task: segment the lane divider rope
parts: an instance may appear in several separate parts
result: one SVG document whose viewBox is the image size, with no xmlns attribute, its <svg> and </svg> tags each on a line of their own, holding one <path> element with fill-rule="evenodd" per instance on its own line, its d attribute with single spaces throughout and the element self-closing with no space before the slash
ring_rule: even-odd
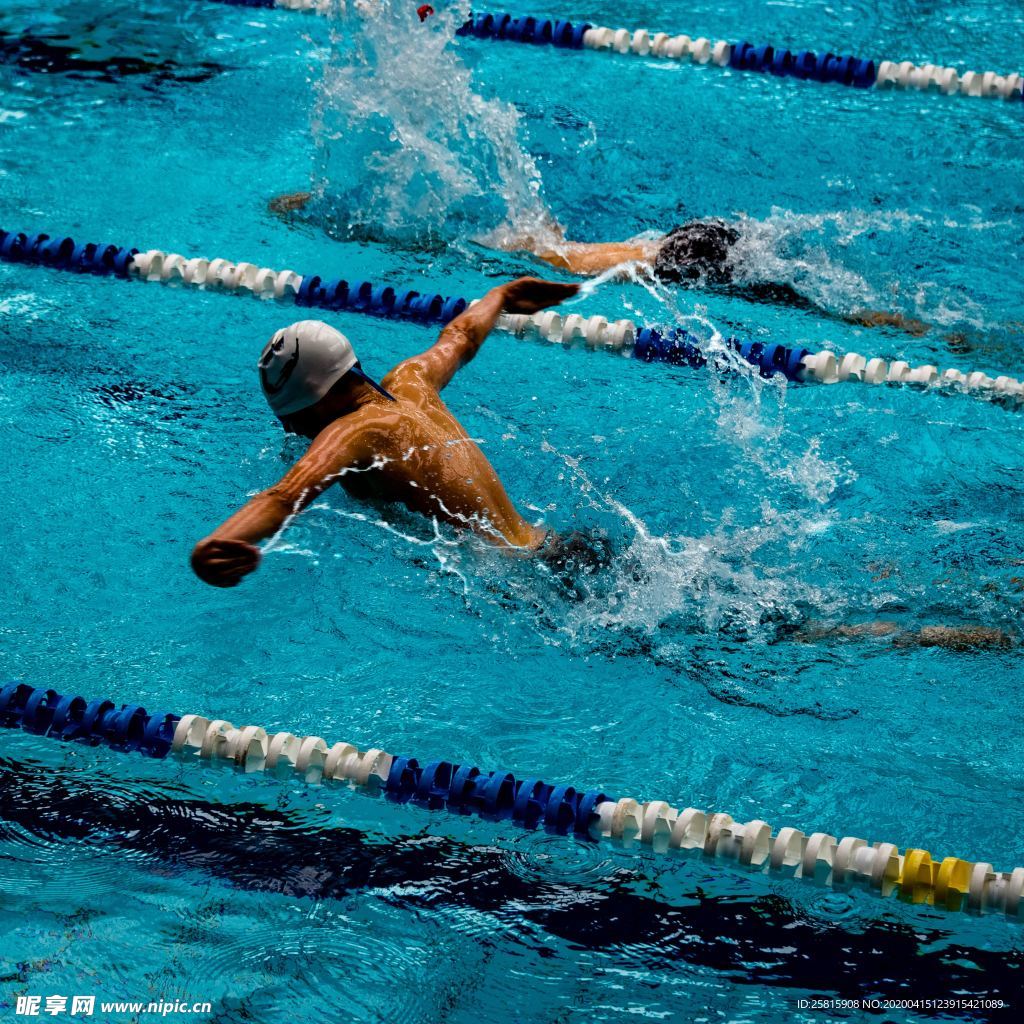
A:
<svg viewBox="0 0 1024 1024">
<path fill-rule="evenodd" d="M 1024 77 L 1018 72 L 1002 74 L 991 71 L 963 71 L 930 63 L 918 65 L 910 61 L 882 60 L 807 50 L 793 51 L 768 44 L 757 45 L 746 40 L 734 42 L 638 29 L 614 28 L 564 20 L 512 15 L 507 12 L 475 12 L 457 31 L 457 35 L 497 41 L 507 41 L 577 50 L 581 49 L 715 65 L 720 67 L 866 89 L 890 88 L 1015 100 L 1024 99 Z M 221 0 L 237 6 L 327 12 L 330 0 Z"/>
<path fill-rule="evenodd" d="M 890 362 L 853 353 L 841 355 L 729 337 L 723 349 L 709 351 L 707 343 L 685 329 L 641 327 L 629 319 L 610 321 L 603 317 L 546 310 L 533 315 L 501 314 L 497 327 L 519 338 L 537 338 L 560 345 L 615 352 L 642 361 L 729 371 L 737 358 L 755 367 L 764 378 L 780 374 L 792 381 L 883 383 L 939 387 L 974 393 L 1014 406 L 1024 404 L 1024 383 L 1005 374 L 994 378 L 980 372 L 942 371 L 931 365 L 913 367 L 903 361 Z M 308 275 L 222 259 L 189 258 L 159 250 L 144 251 L 101 243 L 76 243 L 73 238 L 0 231 L 0 262 L 22 263 L 69 271 L 252 295 L 305 307 L 409 320 L 423 324 L 447 324 L 471 304 L 466 299 L 395 288 L 389 285 Z"/>
<path fill-rule="evenodd" d="M 232 6 L 263 9 L 273 9 L 277 8 L 307 12 L 327 12 L 333 0 L 219 0 L 217 1 Z"/>
<path fill-rule="evenodd" d="M 319 736 L 300 736 L 249 725 L 238 728 L 228 721 L 193 714 L 147 713 L 143 707 L 62 695 L 53 690 L 12 683 L 0 689 L 0 725 L 39 735 L 163 759 L 173 754 L 187 763 L 208 762 L 305 781 L 310 784 L 346 783 L 380 793 L 395 802 L 513 822 L 521 826 L 592 839 L 606 838 L 625 848 L 648 847 L 657 852 L 696 851 L 713 861 L 731 861 L 752 870 L 838 887 L 870 889 L 880 894 L 951 910 L 998 911 L 1018 920 L 1024 915 L 1024 868 L 998 873 L 989 862 L 971 862 L 957 857 L 933 858 L 929 851 L 853 837 L 838 838 L 826 833 L 807 834 L 789 826 L 774 831 L 765 821 L 737 822 L 728 814 L 672 806 L 667 802 L 610 797 L 601 790 L 549 784 L 536 777 L 520 779 L 508 772 L 484 772 L 475 766 L 392 755 L 378 748 L 363 750 L 348 742 L 330 744 Z"/>
<path fill-rule="evenodd" d="M 457 34 L 484 39 L 551 45 L 569 49 L 585 49 L 714 65 L 722 67 L 860 88 L 898 88 L 1020 100 L 1024 91 L 1024 79 L 1019 73 L 1005 74 L 969 71 L 960 74 L 956 69 L 932 64 L 917 65 L 909 61 L 874 60 L 832 53 L 803 50 L 795 52 L 770 45 L 755 45 L 745 40 L 736 42 L 637 29 L 613 28 L 528 17 L 516 17 L 506 12 L 472 14 Z"/>
</svg>

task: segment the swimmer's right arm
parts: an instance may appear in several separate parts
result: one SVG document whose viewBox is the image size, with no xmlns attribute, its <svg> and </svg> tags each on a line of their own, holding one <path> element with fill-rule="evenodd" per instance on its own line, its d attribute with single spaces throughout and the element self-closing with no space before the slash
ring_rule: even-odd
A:
<svg viewBox="0 0 1024 1024">
<path fill-rule="evenodd" d="M 339 420 L 321 432 L 305 454 L 278 483 L 256 495 L 211 534 L 196 545 L 191 555 L 191 565 L 197 576 L 210 585 L 225 588 L 236 586 L 259 566 L 261 555 L 257 542 L 276 535 L 286 523 L 338 479 L 343 472 L 371 454 L 372 440 L 365 434 Z"/>
<path fill-rule="evenodd" d="M 525 277 L 491 289 L 484 298 L 462 313 L 444 328 L 437 342 L 428 350 L 401 365 L 418 369 L 422 377 L 439 391 L 448 384 L 458 370 L 472 360 L 493 328 L 501 312 L 531 314 L 560 303 L 578 292 L 579 285 L 546 281 L 537 278 Z"/>
<path fill-rule="evenodd" d="M 660 245 L 659 241 L 609 243 L 580 243 L 568 242 L 556 248 L 538 248 L 533 254 L 556 267 L 581 276 L 597 275 L 623 264 L 635 263 L 650 264 L 656 257 Z"/>
</svg>

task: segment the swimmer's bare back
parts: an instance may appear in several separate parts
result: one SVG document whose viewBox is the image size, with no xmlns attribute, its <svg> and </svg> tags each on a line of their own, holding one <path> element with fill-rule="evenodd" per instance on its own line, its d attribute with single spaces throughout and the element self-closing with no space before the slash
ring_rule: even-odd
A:
<svg viewBox="0 0 1024 1024">
<path fill-rule="evenodd" d="M 192 562 L 197 574 L 212 585 L 233 587 L 258 566 L 260 555 L 255 543 L 277 534 L 288 521 L 336 481 L 357 498 L 398 502 L 419 513 L 472 532 L 493 545 L 534 551 L 542 546 L 548 532 L 529 523 L 516 509 L 492 465 L 439 396 L 452 377 L 476 355 L 501 312 L 531 314 L 559 303 L 577 292 L 579 286 L 525 278 L 492 289 L 483 299 L 446 326 L 432 348 L 395 366 L 381 382 L 397 401 L 392 402 L 368 387 L 355 393 L 350 405 L 326 412 L 328 421 L 317 431 L 309 449 L 279 482 L 256 496 L 195 547 Z"/>
</svg>

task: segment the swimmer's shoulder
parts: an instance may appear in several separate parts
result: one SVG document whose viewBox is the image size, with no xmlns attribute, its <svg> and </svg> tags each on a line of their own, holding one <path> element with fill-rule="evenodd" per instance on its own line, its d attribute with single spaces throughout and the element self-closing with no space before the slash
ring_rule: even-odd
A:
<svg viewBox="0 0 1024 1024">
<path fill-rule="evenodd" d="M 401 400 L 397 402 L 372 402 L 342 416 L 325 427 L 316 437 L 313 447 L 323 447 L 337 452 L 346 451 L 357 457 L 368 452 L 376 452 L 387 446 L 387 442 L 398 430 L 403 420 L 407 419 L 407 409 L 403 408 L 404 404 Z"/>
<path fill-rule="evenodd" d="M 400 399 L 406 399 L 419 404 L 440 399 L 436 388 L 430 379 L 428 369 L 418 357 L 414 356 L 398 364 L 383 377 L 382 385 Z"/>
</svg>

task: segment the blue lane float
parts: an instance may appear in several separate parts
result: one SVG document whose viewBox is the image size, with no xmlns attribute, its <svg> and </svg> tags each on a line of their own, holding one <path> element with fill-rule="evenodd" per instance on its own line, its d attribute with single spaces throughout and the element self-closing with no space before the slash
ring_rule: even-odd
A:
<svg viewBox="0 0 1024 1024">
<path fill-rule="evenodd" d="M 147 713 L 144 707 L 133 705 L 117 705 L 112 701 L 100 699 L 89 701 L 80 696 L 63 696 L 51 689 L 34 688 L 26 684 L 11 683 L 0 689 L 0 726 L 8 728 L 19 727 L 28 732 L 92 746 L 104 745 L 121 752 L 135 752 L 154 758 L 165 758 L 171 750 L 175 729 L 181 717 L 165 712 Z"/>
<path fill-rule="evenodd" d="M 483 772 L 475 766 L 434 760 L 421 766 L 414 757 L 394 757 L 383 786 L 388 798 L 396 802 L 412 802 L 431 810 L 445 809 L 458 813 L 473 813 L 492 820 L 509 819 L 526 828 L 542 827 L 557 834 L 587 834 L 598 805 L 613 799 L 599 790 L 581 792 L 571 786 L 548 784 L 537 778 L 519 780 L 510 772 Z"/>
<path fill-rule="evenodd" d="M 789 77 L 826 83 L 831 82 L 857 88 L 870 88 L 875 84 L 877 76 L 875 60 L 836 55 L 830 52 L 819 54 L 809 51 L 801 51 L 795 54 L 788 50 L 777 50 L 769 45 L 756 46 L 746 41 L 742 41 L 730 47 L 729 67 L 738 70 L 766 73 L 779 77 Z"/>
<path fill-rule="evenodd" d="M 538 45 L 551 45 L 557 48 L 574 49 L 583 49 L 585 33 L 592 27 L 589 23 L 573 24 L 567 20 L 544 19 L 525 16 L 515 17 L 507 12 L 471 14 L 469 20 L 457 30 L 456 35 L 487 39 L 505 40 Z"/>
<path fill-rule="evenodd" d="M 273 285 L 283 275 L 281 298 L 291 296 L 297 306 L 414 320 L 423 323 L 447 323 L 467 307 L 466 300 L 408 290 L 399 293 L 389 286 L 379 286 L 367 281 L 348 282 L 337 278 L 327 280 L 317 275 L 300 276 L 290 271 L 280 272 L 266 271 L 274 276 Z M 44 233 L 31 235 L 0 230 L 0 262 L 24 263 L 99 276 L 138 277 L 143 266 L 150 270 L 153 265 L 152 250 L 146 263 L 140 262 L 138 249 L 103 243 L 76 243 L 71 237 L 53 237 Z M 244 288 L 256 283 L 243 278 L 249 264 L 230 265 L 232 273 L 242 266 L 242 277 L 225 273 L 228 261 L 186 260 L 179 256 L 180 273 L 175 273 L 176 263 L 163 253 L 159 270 L 168 269 L 166 280 L 229 290 Z"/>
<path fill-rule="evenodd" d="M 421 760 L 409 755 L 394 756 L 374 747 L 364 752 L 350 742 L 329 744 L 321 737 L 269 731 L 193 714 L 148 713 L 141 706 L 60 694 L 53 690 L 12 683 L 0 689 L 0 727 L 157 759 L 176 757 L 185 765 L 222 764 L 249 773 L 265 773 L 281 780 L 324 786 L 342 784 L 360 787 L 398 803 L 411 803 L 428 810 L 472 815 L 587 841 L 609 839 L 625 849 L 648 849 L 667 856 L 690 854 L 756 871 L 848 889 L 859 888 L 949 910 L 998 911 L 1018 920 L 1024 911 L 1024 868 L 998 873 L 988 862 L 972 862 L 953 856 L 938 859 L 919 847 L 900 851 L 895 844 L 786 828 L 774 830 L 764 821 L 735 822 L 729 814 L 674 807 L 667 802 L 611 797 L 600 789 L 548 784 L 542 779 L 442 760 Z"/>
<path fill-rule="evenodd" d="M 475 766 L 436 761 L 421 764 L 415 757 L 393 757 L 378 750 L 367 751 L 369 758 L 348 744 L 338 744 L 329 751 L 324 741 L 281 733 L 271 737 L 263 730 L 252 728 L 235 730 L 226 722 L 164 712 L 148 713 L 144 707 L 79 696 L 64 696 L 53 690 L 13 682 L 0 689 L 0 727 L 21 729 L 32 734 L 159 759 L 191 749 L 207 758 L 226 758 L 251 771 L 259 764 L 317 773 L 322 778 L 353 781 L 366 786 L 372 775 L 390 800 L 460 813 L 474 813 L 494 820 L 509 819 L 527 828 L 543 827 L 557 833 L 586 833 L 597 805 L 613 799 L 597 789 L 583 793 L 570 786 L 550 785 L 537 778 L 518 780 L 509 772 L 483 772 Z"/>
<path fill-rule="evenodd" d="M 913 367 L 901 360 L 889 362 L 852 353 L 842 355 L 732 337 L 710 342 L 682 329 L 639 326 L 628 318 L 612 321 L 597 315 L 588 317 L 547 309 L 534 315 L 501 314 L 496 327 L 521 338 L 534 338 L 559 345 L 627 355 L 642 362 L 710 368 L 717 373 L 729 373 L 748 363 L 764 378 L 779 376 L 791 381 L 887 383 L 952 389 L 994 399 L 1012 407 L 1024 404 L 1024 383 L 1007 375 L 992 378 L 982 372 L 942 371 L 931 365 Z M 353 281 L 325 275 L 306 275 L 223 259 L 190 258 L 160 250 L 146 251 L 104 243 L 78 243 L 70 237 L 0 231 L 0 262 L 28 264 L 105 277 L 140 280 L 251 295 L 310 308 L 410 321 L 425 325 L 446 325 L 472 304 L 467 299 L 362 280 Z"/>
<path fill-rule="evenodd" d="M 318 6 L 314 3 L 284 3 L 279 0 L 217 0 L 219 2 L 234 6 L 258 9 L 273 9 L 279 7 L 300 10 L 316 10 Z"/>
</svg>

